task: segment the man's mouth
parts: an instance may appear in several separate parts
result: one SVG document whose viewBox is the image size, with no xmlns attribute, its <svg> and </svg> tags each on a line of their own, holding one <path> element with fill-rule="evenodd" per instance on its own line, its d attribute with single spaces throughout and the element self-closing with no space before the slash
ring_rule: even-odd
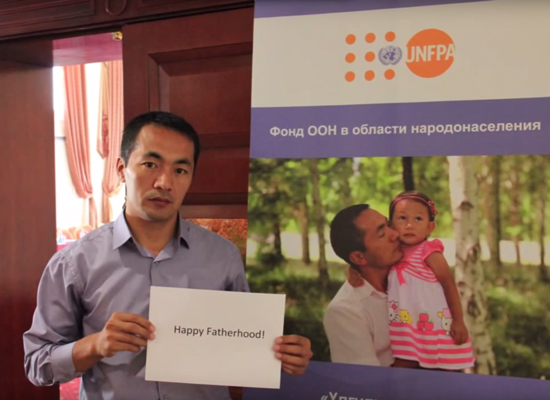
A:
<svg viewBox="0 0 550 400">
<path fill-rule="evenodd" d="M 171 202 L 168 198 L 156 197 L 154 198 L 152 198 L 149 200 L 158 204 L 171 204 Z"/>
</svg>

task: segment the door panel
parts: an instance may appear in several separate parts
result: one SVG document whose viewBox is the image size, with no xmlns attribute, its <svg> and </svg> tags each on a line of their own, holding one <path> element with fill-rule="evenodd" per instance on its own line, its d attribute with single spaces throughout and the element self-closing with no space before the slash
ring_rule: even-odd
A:
<svg viewBox="0 0 550 400">
<path fill-rule="evenodd" d="M 253 8 L 214 13 L 125 26 L 123 30 L 123 40 L 125 115 L 126 121 L 141 113 L 151 110 L 161 110 L 174 112 L 189 121 L 199 133 L 203 149 L 194 180 L 182 208 L 182 214 L 199 218 L 246 217 L 249 158 L 253 19 Z"/>
<path fill-rule="evenodd" d="M 2 274 L 0 280 L 0 315 L 2 322 L 0 333 L 0 352 L 2 359 L 0 366 L 0 399 L 37 399 L 46 400 L 59 398 L 59 387 L 36 388 L 25 377 L 23 365 L 24 357 L 22 335 L 30 327 L 35 306 L 38 282 L 49 259 L 56 252 L 55 229 L 55 199 L 54 128 L 51 61 L 52 55 L 51 41 L 38 43 L 20 43 L 8 46 L 0 45 L 0 120 L 2 121 L 0 155 L 3 165 L 0 169 L 0 180 L 3 190 L 0 200 L 0 253 L 2 257 Z"/>
</svg>

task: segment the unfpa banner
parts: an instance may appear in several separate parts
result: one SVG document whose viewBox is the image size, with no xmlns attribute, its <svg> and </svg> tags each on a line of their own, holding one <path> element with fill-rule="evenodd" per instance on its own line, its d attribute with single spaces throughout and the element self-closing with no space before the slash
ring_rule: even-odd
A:
<svg viewBox="0 0 550 400">
<path fill-rule="evenodd" d="M 546 50 L 550 44 L 550 2 L 531 0 L 468 1 L 398 0 L 257 0 L 254 39 L 251 153 L 247 253 L 247 273 L 252 291 L 286 293 L 285 331 L 311 338 L 315 361 L 304 377 L 284 376 L 280 391 L 256 390 L 244 392 L 247 399 L 373 399 L 382 400 L 487 398 L 492 399 L 548 398 L 550 367 L 550 243 L 549 239 L 550 175 L 550 59 Z"/>
<path fill-rule="evenodd" d="M 433 5 L 444 1 L 414 1 L 406 2 L 392 1 L 261 1 L 257 2 L 254 43 L 251 153 L 253 157 L 271 158 L 395 156 L 462 155 L 491 155 L 506 154 L 512 149 L 519 154 L 539 154 L 548 144 L 544 130 L 550 121 L 550 80 L 545 79 L 550 63 L 545 51 L 550 35 L 550 26 L 546 20 L 550 5 L 543 1 L 483 1 Z"/>
</svg>

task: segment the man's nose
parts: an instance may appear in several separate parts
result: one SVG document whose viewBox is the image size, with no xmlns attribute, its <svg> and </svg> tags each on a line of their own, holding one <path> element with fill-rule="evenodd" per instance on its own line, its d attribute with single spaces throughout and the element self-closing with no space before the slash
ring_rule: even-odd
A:
<svg viewBox="0 0 550 400">
<path fill-rule="evenodd" d="M 169 171 L 164 170 L 160 172 L 155 181 L 155 188 L 161 189 L 164 190 L 171 190 L 173 182 L 172 178 L 172 174 Z"/>
</svg>

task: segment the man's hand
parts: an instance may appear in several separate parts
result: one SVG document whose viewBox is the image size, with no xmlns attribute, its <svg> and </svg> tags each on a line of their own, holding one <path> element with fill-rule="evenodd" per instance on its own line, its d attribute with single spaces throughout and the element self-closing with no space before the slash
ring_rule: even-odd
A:
<svg viewBox="0 0 550 400">
<path fill-rule="evenodd" d="M 101 331 L 87 336 L 75 342 L 72 351 L 72 357 L 76 370 L 80 372 L 85 372 L 104 357 L 112 357 L 117 353 L 123 351 L 139 352 L 141 348 L 147 346 L 147 340 L 153 340 L 155 336 L 154 333 L 155 328 L 151 323 L 140 315 L 124 313 L 113 313 Z"/>
<path fill-rule="evenodd" d="M 142 347 L 147 347 L 147 340 L 153 340 L 155 336 L 153 332 L 155 329 L 151 322 L 139 315 L 126 313 L 113 313 L 105 325 L 102 331 L 96 336 L 95 345 L 95 351 L 98 356 L 105 357 L 112 357 L 117 353 L 123 351 L 139 352 Z"/>
<path fill-rule="evenodd" d="M 309 361 L 313 355 L 311 351 L 311 344 L 310 340 L 304 337 L 296 335 L 285 335 L 277 339 L 275 343 L 274 349 L 277 359 L 280 359 L 282 363 L 282 370 L 292 375 L 299 375 L 303 374 L 309 365 Z"/>
</svg>

